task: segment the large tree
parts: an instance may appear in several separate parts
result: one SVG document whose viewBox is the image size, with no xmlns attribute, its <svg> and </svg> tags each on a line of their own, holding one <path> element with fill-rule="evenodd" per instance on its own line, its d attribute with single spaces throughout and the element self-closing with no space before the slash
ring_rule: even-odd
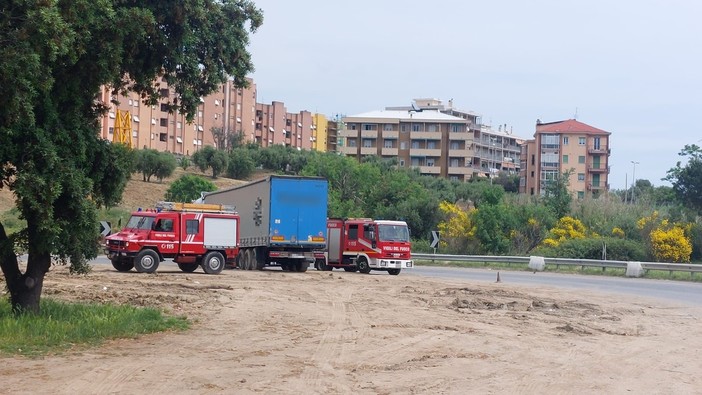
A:
<svg viewBox="0 0 702 395">
<path fill-rule="evenodd" d="M 667 176 L 663 179 L 671 182 L 673 190 L 680 201 L 688 207 L 694 209 L 699 213 L 702 212 L 702 149 L 695 144 L 687 145 L 680 151 L 679 155 L 687 158 L 687 162 L 683 164 L 680 160 L 675 167 L 667 171 Z"/>
<path fill-rule="evenodd" d="M 102 205 L 115 205 L 120 199 L 129 171 L 122 163 L 122 151 L 97 138 L 98 122 L 109 104 L 98 101 L 100 89 L 106 85 L 119 92 L 138 91 L 145 103 L 153 105 L 160 100 L 160 82 L 164 81 L 177 92 L 169 106 L 192 120 L 201 97 L 214 91 L 227 78 L 231 78 L 236 86 L 246 86 L 245 76 L 254 69 L 247 48 L 249 32 L 254 32 L 262 22 L 262 13 L 252 2 L 243 0 L 183 0 L 178 2 L 113 0 L 96 1 L 76 0 L 5 0 L 0 9 L 0 186 L 14 191 L 16 204 L 27 224 L 24 230 L 8 236 L 0 222 L 0 262 L 14 311 L 38 311 L 44 277 L 55 257 L 75 270 L 85 270 L 87 260 L 95 256 L 98 250 L 97 209 Z M 23 272 L 15 255 L 18 245 L 29 255 Z"/>
</svg>

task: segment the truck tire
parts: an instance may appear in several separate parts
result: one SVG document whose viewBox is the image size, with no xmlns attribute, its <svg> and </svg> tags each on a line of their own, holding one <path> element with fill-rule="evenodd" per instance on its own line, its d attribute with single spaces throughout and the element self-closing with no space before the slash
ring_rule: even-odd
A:
<svg viewBox="0 0 702 395">
<path fill-rule="evenodd" d="M 332 266 L 328 266 L 325 259 L 317 259 L 315 262 L 315 268 L 316 266 L 317 270 L 324 271 L 330 271 L 334 268 Z"/>
<path fill-rule="evenodd" d="M 371 269 L 365 257 L 359 257 L 357 260 L 357 266 L 360 273 L 366 274 L 370 273 Z"/>
<path fill-rule="evenodd" d="M 193 272 L 197 269 L 198 265 L 197 263 L 178 263 L 177 265 L 181 271 L 189 273 Z"/>
<path fill-rule="evenodd" d="M 358 269 L 354 266 L 346 266 L 342 268 L 345 270 L 343 271 L 350 272 L 356 272 Z"/>
<path fill-rule="evenodd" d="M 305 259 L 301 259 L 303 260 L 298 260 L 293 263 L 295 268 L 297 272 L 306 272 L 309 266 L 309 262 Z"/>
<path fill-rule="evenodd" d="M 132 259 L 126 258 L 113 258 L 115 259 L 111 259 L 112 265 L 117 271 L 121 272 L 125 272 L 130 271 L 133 267 L 134 269 L 134 263 Z"/>
<path fill-rule="evenodd" d="M 137 272 L 144 273 L 153 273 L 158 267 L 160 263 L 160 258 L 158 254 L 154 250 L 148 249 L 144 249 L 135 257 L 134 262 L 134 266 Z"/>
<path fill-rule="evenodd" d="M 388 273 L 391 275 L 399 275 L 401 271 L 401 269 L 388 269 Z"/>
<path fill-rule="evenodd" d="M 205 273 L 210 274 L 219 274 L 223 269 L 225 264 L 225 260 L 223 256 L 220 252 L 216 251 L 212 251 L 207 253 L 204 257 L 202 261 L 202 266 Z"/>
<path fill-rule="evenodd" d="M 255 264 L 255 270 L 263 270 L 266 264 L 266 259 L 264 249 L 254 249 L 254 257 L 253 261 Z"/>
</svg>

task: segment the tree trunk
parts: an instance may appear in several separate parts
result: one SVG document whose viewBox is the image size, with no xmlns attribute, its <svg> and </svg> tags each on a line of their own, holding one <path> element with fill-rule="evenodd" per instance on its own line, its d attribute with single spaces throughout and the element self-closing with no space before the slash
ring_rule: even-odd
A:
<svg viewBox="0 0 702 395">
<path fill-rule="evenodd" d="M 44 277 L 50 266 L 51 259 L 50 254 L 30 254 L 29 257 L 26 272 L 22 273 L 19 267 L 19 262 L 15 253 L 12 242 L 6 233 L 2 224 L 0 222 L 0 267 L 6 279 L 6 283 L 10 296 L 10 301 L 12 310 L 15 314 L 23 312 L 39 313 L 40 309 L 40 299 L 42 291 Z"/>
</svg>

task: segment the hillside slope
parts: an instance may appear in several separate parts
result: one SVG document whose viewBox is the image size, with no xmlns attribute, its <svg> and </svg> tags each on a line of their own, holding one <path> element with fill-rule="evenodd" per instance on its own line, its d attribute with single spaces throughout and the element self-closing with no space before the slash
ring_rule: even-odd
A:
<svg viewBox="0 0 702 395">
<path fill-rule="evenodd" d="M 165 179 L 161 182 L 156 181 L 153 177 L 151 182 L 143 182 L 141 174 L 134 173 L 131 179 L 126 186 L 121 202 L 117 207 L 127 211 L 131 211 L 136 208 L 141 207 L 152 207 L 156 202 L 164 200 L 165 194 L 171 182 L 186 174 L 192 174 L 202 176 L 215 184 L 219 189 L 223 189 L 243 184 L 249 181 L 265 177 L 272 173 L 264 171 L 258 171 L 246 180 L 238 180 L 222 177 L 213 180 L 210 175 L 203 173 L 193 167 L 185 171 L 181 168 L 177 168 L 172 176 Z M 13 195 L 6 187 L 0 190 L 0 213 L 10 210 L 14 207 L 14 199 Z"/>
</svg>

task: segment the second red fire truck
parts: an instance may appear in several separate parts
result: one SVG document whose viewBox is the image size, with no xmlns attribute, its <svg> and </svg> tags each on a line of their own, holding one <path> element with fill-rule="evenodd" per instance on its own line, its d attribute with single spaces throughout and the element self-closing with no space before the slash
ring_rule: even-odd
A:
<svg viewBox="0 0 702 395">
<path fill-rule="evenodd" d="M 327 219 L 327 244 L 324 258 L 316 258 L 315 267 L 319 270 L 331 270 L 335 268 L 342 268 L 347 271 L 358 271 L 362 273 L 368 273 L 373 270 L 387 271 L 390 275 L 398 275 L 403 268 L 412 268 L 410 235 L 405 221 L 375 220 L 367 218 L 353 218 L 349 219 Z"/>
</svg>

